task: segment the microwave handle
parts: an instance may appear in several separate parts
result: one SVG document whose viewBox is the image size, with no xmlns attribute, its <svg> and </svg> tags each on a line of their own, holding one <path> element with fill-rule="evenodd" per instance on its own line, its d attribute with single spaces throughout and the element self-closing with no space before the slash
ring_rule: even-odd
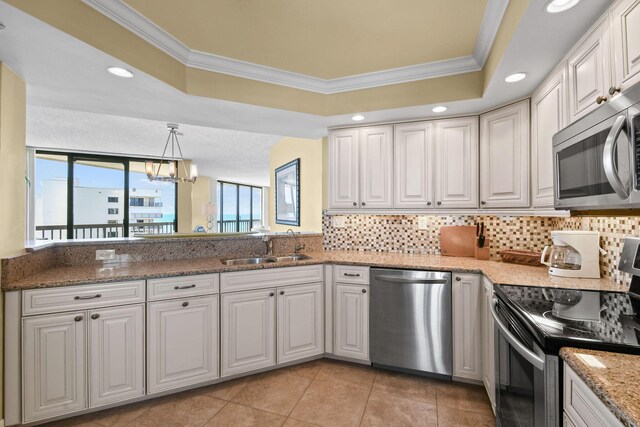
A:
<svg viewBox="0 0 640 427">
<path fill-rule="evenodd" d="M 621 199 L 625 200 L 629 197 L 630 191 L 629 186 L 622 183 L 620 178 L 614 161 L 618 138 L 624 130 L 626 123 L 626 116 L 618 116 L 615 121 L 613 126 L 606 139 L 603 156 L 603 167 L 608 181 L 616 193 Z"/>
<path fill-rule="evenodd" d="M 513 349 L 517 352 L 536 368 L 540 370 L 544 370 L 545 361 L 519 341 L 508 329 L 503 323 L 498 316 L 496 310 L 497 299 L 494 297 L 490 305 L 491 313 L 497 327 L 505 339 L 512 345 Z"/>
</svg>

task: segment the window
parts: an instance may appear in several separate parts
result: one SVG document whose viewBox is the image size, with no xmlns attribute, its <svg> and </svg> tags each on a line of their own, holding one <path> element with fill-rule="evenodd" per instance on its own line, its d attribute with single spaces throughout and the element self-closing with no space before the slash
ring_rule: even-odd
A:
<svg viewBox="0 0 640 427">
<path fill-rule="evenodd" d="M 149 181 L 145 172 L 145 160 L 103 155 L 51 152 L 36 150 L 33 175 L 34 214 L 30 224 L 36 239 L 46 240 L 127 237 L 138 233 L 151 234 L 166 234 L 176 231 L 177 183 Z M 168 176 L 168 163 L 163 163 L 160 172 L 160 176 Z M 136 226 L 138 218 L 144 219 L 144 227 Z"/>
<path fill-rule="evenodd" d="M 249 232 L 252 228 L 262 224 L 262 188 L 253 186 L 220 181 L 218 184 L 218 198 L 219 214 L 217 225 L 217 231 L 225 233 L 242 232 Z"/>
</svg>

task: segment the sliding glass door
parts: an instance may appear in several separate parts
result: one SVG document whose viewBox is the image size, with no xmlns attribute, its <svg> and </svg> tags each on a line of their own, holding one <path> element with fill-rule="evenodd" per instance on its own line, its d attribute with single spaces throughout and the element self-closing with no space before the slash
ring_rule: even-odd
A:
<svg viewBox="0 0 640 427">
<path fill-rule="evenodd" d="M 253 186 L 219 181 L 217 189 L 218 193 L 218 198 L 219 214 L 217 231 L 223 233 L 250 232 L 251 229 L 262 224 L 262 208 L 263 204 L 262 195 L 262 188 Z"/>
</svg>

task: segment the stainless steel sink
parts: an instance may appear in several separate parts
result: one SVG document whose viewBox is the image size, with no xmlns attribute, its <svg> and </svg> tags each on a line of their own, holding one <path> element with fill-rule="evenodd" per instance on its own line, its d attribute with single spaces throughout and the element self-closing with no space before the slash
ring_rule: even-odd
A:
<svg viewBox="0 0 640 427">
<path fill-rule="evenodd" d="M 222 260 L 222 263 L 226 265 L 243 265 L 260 264 L 277 262 L 277 259 L 274 257 L 253 257 L 249 258 L 230 259 Z"/>
<path fill-rule="evenodd" d="M 294 254 L 292 255 L 275 257 L 275 258 L 277 262 L 292 261 L 298 261 L 310 259 L 311 257 L 308 256 L 303 254 Z"/>
</svg>

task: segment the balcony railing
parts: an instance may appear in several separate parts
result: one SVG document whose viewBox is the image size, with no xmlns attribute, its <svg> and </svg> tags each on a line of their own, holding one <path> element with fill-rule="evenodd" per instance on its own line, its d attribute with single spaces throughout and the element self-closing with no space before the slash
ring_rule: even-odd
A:
<svg viewBox="0 0 640 427">
<path fill-rule="evenodd" d="M 251 220 L 242 220 L 238 221 L 234 220 L 225 220 L 221 221 L 217 221 L 217 228 L 218 232 L 222 233 L 245 232 L 249 232 L 252 228 L 261 224 L 261 220 L 253 220 L 253 224 Z"/>
<path fill-rule="evenodd" d="M 73 239 L 112 238 L 123 237 L 124 226 L 121 222 L 120 224 L 95 224 L 75 225 L 73 228 Z M 174 222 L 155 222 L 153 223 L 138 223 L 130 224 L 129 229 L 129 235 L 140 234 L 169 234 L 174 232 Z M 42 225 L 36 227 L 36 238 L 42 240 L 59 240 L 67 238 L 67 225 Z"/>
</svg>

